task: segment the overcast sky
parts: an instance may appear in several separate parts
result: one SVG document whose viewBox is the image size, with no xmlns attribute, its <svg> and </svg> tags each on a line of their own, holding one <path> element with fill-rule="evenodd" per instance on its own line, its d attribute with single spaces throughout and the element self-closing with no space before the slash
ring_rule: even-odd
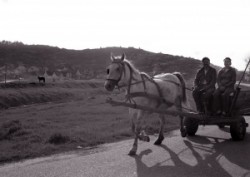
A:
<svg viewBox="0 0 250 177">
<path fill-rule="evenodd" d="M 209 57 L 212 63 L 223 67 L 223 59 L 228 56 L 232 59 L 234 67 L 238 69 L 243 70 L 245 66 L 244 60 L 250 56 L 250 0 L 0 0 L 0 40 L 20 41 L 26 44 L 41 44 L 61 47 L 71 49 L 80 49 L 116 46 L 140 48 L 149 51 L 176 55 L 180 55 L 200 59 L 205 56 Z"/>
</svg>

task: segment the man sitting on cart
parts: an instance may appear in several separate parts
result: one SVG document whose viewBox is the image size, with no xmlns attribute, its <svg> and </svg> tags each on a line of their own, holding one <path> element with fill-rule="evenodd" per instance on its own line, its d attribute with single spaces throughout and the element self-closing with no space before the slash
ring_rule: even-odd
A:
<svg viewBox="0 0 250 177">
<path fill-rule="evenodd" d="M 196 104 L 197 111 L 200 113 L 208 113 L 211 111 L 210 106 L 211 101 L 210 100 L 215 90 L 216 78 L 216 70 L 210 66 L 210 60 L 208 57 L 204 57 L 202 60 L 203 66 L 202 68 L 198 70 L 198 71 L 195 78 L 194 83 L 193 97 Z"/>
<path fill-rule="evenodd" d="M 227 56 L 224 60 L 224 66 L 226 66 L 219 71 L 217 81 L 218 87 L 214 93 L 213 98 L 213 109 L 215 113 L 216 111 L 216 115 L 221 115 L 225 116 L 229 114 L 230 104 L 231 103 L 230 98 L 231 100 L 230 96 L 234 91 L 234 86 L 236 82 L 236 69 L 232 67 L 231 66 L 231 59 L 228 57 Z"/>
</svg>

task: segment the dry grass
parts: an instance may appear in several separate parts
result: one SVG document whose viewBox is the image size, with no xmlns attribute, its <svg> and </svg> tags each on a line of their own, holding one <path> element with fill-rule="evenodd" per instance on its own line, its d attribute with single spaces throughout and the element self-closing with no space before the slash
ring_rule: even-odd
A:
<svg viewBox="0 0 250 177">
<path fill-rule="evenodd" d="M 49 155 L 56 153 L 75 150 L 81 147 L 95 146 L 99 144 L 126 139 L 132 137 L 130 122 L 128 118 L 128 112 L 127 108 L 121 107 L 112 107 L 104 102 L 109 94 L 103 88 L 103 82 L 77 82 L 71 83 L 69 82 L 36 87 L 10 88 L 2 89 L 0 94 L 1 98 L 9 99 L 8 106 L 14 104 L 12 103 L 18 101 L 17 107 L 0 111 L 0 163 L 13 161 L 42 156 Z M 148 117 L 146 123 L 145 127 L 148 133 L 152 134 L 158 132 L 158 127 L 159 123 L 154 114 Z M 179 127 L 179 119 L 175 117 L 168 117 L 166 120 L 166 132 Z M 118 94 L 113 94 L 118 99 L 122 97 Z M 46 101 L 46 104 L 30 104 L 33 103 L 42 103 Z"/>
</svg>

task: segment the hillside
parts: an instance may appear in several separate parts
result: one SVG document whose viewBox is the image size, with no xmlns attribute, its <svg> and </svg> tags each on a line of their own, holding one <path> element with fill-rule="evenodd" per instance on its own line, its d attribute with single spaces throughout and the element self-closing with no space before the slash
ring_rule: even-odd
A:
<svg viewBox="0 0 250 177">
<path fill-rule="evenodd" d="M 110 60 L 110 54 L 119 55 L 125 53 L 128 59 L 132 61 L 139 70 L 146 72 L 151 75 L 164 72 L 172 72 L 177 71 L 183 73 L 185 78 L 188 79 L 193 78 L 197 70 L 201 65 L 201 61 L 196 59 L 170 55 L 166 54 L 149 52 L 141 49 L 132 48 L 112 47 L 95 49 L 73 50 L 66 49 L 41 45 L 28 45 L 18 42 L 1 41 L 0 44 L 0 80 L 3 80 L 6 67 L 8 71 L 8 77 L 11 78 L 27 77 L 29 75 L 35 75 L 33 76 L 42 75 L 46 71 L 48 75 L 52 75 L 53 73 L 65 75 L 70 72 L 70 77 L 74 78 L 77 72 L 81 74 L 82 78 L 87 77 L 85 78 L 105 77 L 105 69 Z"/>
</svg>

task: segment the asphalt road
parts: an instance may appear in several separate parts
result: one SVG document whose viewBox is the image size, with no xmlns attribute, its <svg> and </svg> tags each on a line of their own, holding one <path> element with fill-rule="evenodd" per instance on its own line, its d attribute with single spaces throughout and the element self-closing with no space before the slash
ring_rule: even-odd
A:
<svg viewBox="0 0 250 177">
<path fill-rule="evenodd" d="M 236 142 L 231 140 L 229 128 L 220 129 L 216 126 L 200 126 L 196 137 L 190 137 L 182 138 L 179 131 L 173 131 L 166 134 L 166 137 L 161 146 L 155 146 L 153 143 L 156 137 L 152 135 L 150 143 L 140 142 L 137 155 L 133 157 L 127 155 L 132 145 L 132 140 L 128 140 L 116 143 L 103 145 L 97 148 L 89 149 L 81 149 L 77 151 L 66 154 L 62 154 L 44 158 L 40 158 L 32 160 L 0 166 L 0 177 L 169 177 L 219 177 L 250 177 L 250 128 L 247 128 L 247 133 L 244 141 Z M 250 123 L 250 118 L 247 118 L 247 122 Z"/>
</svg>

